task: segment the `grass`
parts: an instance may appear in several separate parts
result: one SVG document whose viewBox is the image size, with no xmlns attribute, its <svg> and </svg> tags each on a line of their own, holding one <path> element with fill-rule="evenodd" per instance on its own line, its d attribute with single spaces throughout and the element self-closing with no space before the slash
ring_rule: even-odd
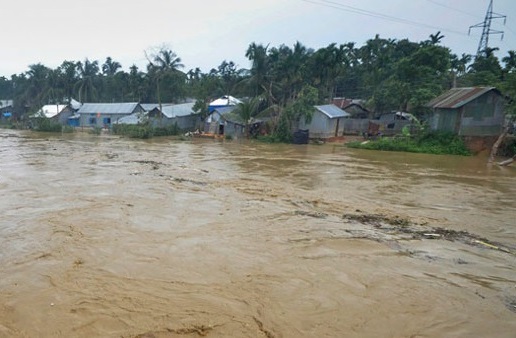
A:
<svg viewBox="0 0 516 338">
<path fill-rule="evenodd" d="M 372 140 L 368 142 L 351 142 L 346 145 L 349 147 L 354 148 L 385 151 L 397 151 L 418 153 L 439 154 L 458 155 L 467 156 L 471 155 L 471 151 L 466 146 L 463 141 L 459 136 L 449 133 L 426 133 L 417 137 L 397 136 L 389 138 L 387 137 L 376 140 Z"/>
</svg>

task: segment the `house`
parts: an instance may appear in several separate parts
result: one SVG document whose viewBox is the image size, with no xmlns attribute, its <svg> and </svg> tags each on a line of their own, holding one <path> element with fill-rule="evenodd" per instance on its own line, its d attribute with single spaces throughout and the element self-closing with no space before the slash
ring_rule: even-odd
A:
<svg viewBox="0 0 516 338">
<path fill-rule="evenodd" d="M 80 126 L 85 127 L 95 127 L 110 128 L 112 124 L 118 122 L 122 117 L 144 112 L 143 107 L 138 103 L 131 102 L 133 103 L 84 103 L 77 112 L 80 117 Z"/>
<path fill-rule="evenodd" d="M 200 125 L 201 121 L 200 115 L 195 113 L 193 109 L 195 102 L 188 102 L 190 103 L 172 104 L 162 105 L 160 110 L 159 104 L 148 111 L 148 117 L 153 127 L 162 127 L 176 125 L 182 130 L 186 130 L 191 131 L 195 129 Z"/>
<path fill-rule="evenodd" d="M 245 135 L 246 131 L 245 130 L 246 123 L 242 120 L 240 116 L 234 112 L 237 106 L 227 106 L 214 109 L 211 113 L 205 120 L 204 132 L 208 134 L 219 135 L 223 135 L 237 138 Z M 250 129 L 256 128 L 256 125 L 261 124 L 261 121 L 256 121 L 250 125 Z"/>
<path fill-rule="evenodd" d="M 51 104 L 49 105 L 45 105 L 36 112 L 32 117 L 41 118 L 45 118 L 50 119 L 54 122 L 63 125 L 68 125 L 68 120 L 74 113 L 74 109 L 70 105 L 66 104 L 67 105 L 61 104 Z"/>
<path fill-rule="evenodd" d="M 364 105 L 364 101 L 359 99 L 337 98 L 332 99 L 332 104 L 336 105 L 336 106 L 350 114 L 350 118 L 355 119 L 365 119 L 372 118 L 372 114 Z"/>
<path fill-rule="evenodd" d="M 332 99 L 332 103 L 341 109 L 350 114 L 350 117 L 344 120 L 343 130 L 343 134 L 348 135 L 360 135 L 368 131 L 369 121 L 368 119 L 373 117 L 373 113 L 366 109 L 364 100 L 359 99 L 337 98 Z"/>
<path fill-rule="evenodd" d="M 314 110 L 312 118 L 308 124 L 303 118 L 299 123 L 298 128 L 302 130 L 309 130 L 309 138 L 312 139 L 326 139 L 334 137 L 343 136 L 344 132 L 343 121 L 351 115 L 333 104 L 329 104 L 327 105 L 322 105 L 314 106 Z"/>
<path fill-rule="evenodd" d="M 0 100 L 0 121 L 4 121 L 9 120 L 14 117 L 13 116 L 13 101 L 11 100 Z"/>
<path fill-rule="evenodd" d="M 451 89 L 439 96 L 429 102 L 426 106 L 431 108 L 432 112 L 428 120 L 431 130 L 452 132 L 458 135 L 465 136 L 492 136 L 499 135 L 502 129 L 504 118 L 504 99 L 500 91 L 493 87 L 466 87 Z"/>
<path fill-rule="evenodd" d="M 392 111 L 392 112 L 380 114 L 378 118 L 370 120 L 369 126 L 367 132 L 368 136 L 375 136 L 379 133 L 384 136 L 392 136 L 401 133 L 404 128 L 408 126 L 410 131 L 413 132 L 414 127 L 414 122 L 418 122 L 412 114 L 404 112 L 396 111 Z"/>
<path fill-rule="evenodd" d="M 139 113 L 134 113 L 130 115 L 124 116 L 115 121 L 114 124 L 124 124 L 135 125 L 143 123 L 147 118 L 147 112 L 142 113 L 138 112 Z"/>
<path fill-rule="evenodd" d="M 208 109 L 209 113 L 213 112 L 215 109 L 225 107 L 231 106 L 235 106 L 242 102 L 242 101 L 233 97 L 229 95 L 225 95 L 209 103 Z"/>
</svg>

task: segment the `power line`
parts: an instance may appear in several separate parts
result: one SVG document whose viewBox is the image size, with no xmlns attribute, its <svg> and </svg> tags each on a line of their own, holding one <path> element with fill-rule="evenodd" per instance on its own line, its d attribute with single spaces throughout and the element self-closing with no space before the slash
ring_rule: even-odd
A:
<svg viewBox="0 0 516 338">
<path fill-rule="evenodd" d="M 463 14 L 476 18 L 479 18 L 479 16 L 462 10 L 457 8 L 446 5 L 433 0 L 426 0 L 431 3 L 445 8 L 450 9 Z"/>
<path fill-rule="evenodd" d="M 342 4 L 334 1 L 324 0 L 302 0 L 302 1 L 322 6 L 362 15 L 381 19 L 389 21 L 425 28 L 429 28 L 437 30 L 466 36 L 466 34 L 462 32 L 443 28 L 418 22 L 402 18 L 384 14 L 355 7 L 347 5 Z"/>
</svg>

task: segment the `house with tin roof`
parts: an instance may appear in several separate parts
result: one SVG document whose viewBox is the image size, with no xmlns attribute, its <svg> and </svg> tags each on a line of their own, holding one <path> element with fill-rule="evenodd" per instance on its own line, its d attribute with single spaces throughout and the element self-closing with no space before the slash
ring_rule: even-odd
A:
<svg viewBox="0 0 516 338">
<path fill-rule="evenodd" d="M 231 105 L 229 106 L 222 106 L 214 108 L 208 116 L 206 117 L 204 125 L 204 132 L 213 135 L 223 135 L 233 137 L 240 137 L 245 135 L 245 127 L 246 123 L 235 111 L 237 107 L 236 105 Z"/>
<path fill-rule="evenodd" d="M 133 103 L 83 103 L 79 110 L 77 111 L 77 115 L 79 115 L 79 125 L 83 127 L 91 127 L 110 128 L 113 123 L 117 123 L 123 117 L 139 113 L 144 113 L 144 110 L 139 103 L 131 102 Z"/>
<path fill-rule="evenodd" d="M 153 127 L 164 127 L 174 125 L 185 131 L 191 131 L 200 126 L 201 121 L 200 114 L 196 114 L 193 108 L 195 104 L 194 102 L 187 102 L 189 103 L 173 104 L 161 105 L 161 110 L 159 105 L 153 107 L 148 111 L 147 115 Z"/>
<path fill-rule="evenodd" d="M 309 139 L 327 139 L 329 138 L 343 136 L 344 132 L 344 120 L 350 117 L 350 114 L 333 104 L 326 105 L 320 105 L 314 106 L 314 111 L 310 123 L 302 119 L 299 122 L 298 128 L 302 130 L 309 130 Z"/>
<path fill-rule="evenodd" d="M 504 98 L 500 91 L 493 87 L 464 87 L 462 88 L 453 88 L 430 101 L 426 104 L 432 111 L 428 119 L 429 124 L 432 130 L 450 132 L 463 136 L 492 136 L 499 135 L 503 127 L 504 119 Z"/>
<path fill-rule="evenodd" d="M 224 96 L 210 102 L 208 108 L 208 110 L 211 114 L 215 109 L 219 108 L 232 106 L 236 106 L 240 103 L 242 103 L 242 101 L 232 96 L 228 95 L 224 95 Z"/>
<path fill-rule="evenodd" d="M 50 105 L 45 105 L 40 108 L 37 112 L 32 115 L 33 118 L 44 118 L 49 119 L 56 123 L 63 125 L 68 125 L 68 119 L 73 115 L 74 111 L 71 105 L 65 104 L 48 104 Z"/>
<path fill-rule="evenodd" d="M 0 100 L 0 121 L 3 120 L 7 120 L 12 118 L 13 116 L 13 100 Z"/>
<path fill-rule="evenodd" d="M 345 111 L 351 115 L 350 118 L 359 119 L 364 119 L 373 118 L 372 114 L 365 106 L 365 101 L 360 99 L 338 98 L 333 98 L 331 103 L 332 103 L 341 109 Z"/>
</svg>

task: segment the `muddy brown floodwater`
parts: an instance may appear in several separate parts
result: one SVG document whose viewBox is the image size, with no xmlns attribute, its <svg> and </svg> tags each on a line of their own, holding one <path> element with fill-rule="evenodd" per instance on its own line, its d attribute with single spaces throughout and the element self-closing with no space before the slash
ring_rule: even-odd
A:
<svg viewBox="0 0 516 338">
<path fill-rule="evenodd" d="M 301 146 L 230 142 L 196 139 L 181 142 L 167 139 L 144 141 L 80 133 L 60 135 L 0 130 L 0 337 L 427 337 L 516 337 L 516 167 L 486 166 L 486 157 L 455 157 L 351 150 L 339 144 Z"/>
</svg>

